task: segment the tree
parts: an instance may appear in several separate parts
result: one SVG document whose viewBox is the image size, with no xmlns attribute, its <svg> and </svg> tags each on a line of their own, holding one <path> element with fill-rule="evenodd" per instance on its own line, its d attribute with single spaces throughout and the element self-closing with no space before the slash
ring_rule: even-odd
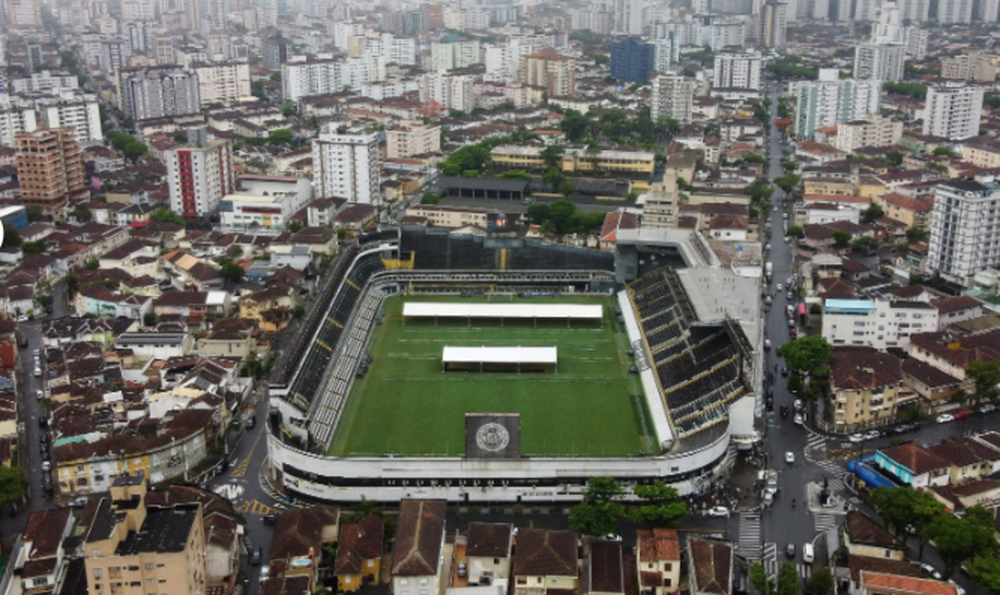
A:
<svg viewBox="0 0 1000 595">
<path fill-rule="evenodd" d="M 966 565 L 974 583 L 984 590 L 994 595 L 1000 595 L 1000 557 L 984 555 L 979 555 Z"/>
<path fill-rule="evenodd" d="M 776 595 L 799 595 L 802 589 L 802 585 L 799 577 L 799 573 L 796 565 L 788 562 L 784 562 L 780 564 L 777 580 Z"/>
<path fill-rule="evenodd" d="M 432 192 L 428 191 L 423 194 L 421 200 L 421 204 L 425 204 L 432 205 L 438 204 L 442 198 L 439 194 Z"/>
<path fill-rule="evenodd" d="M 798 168 L 797 162 L 793 159 L 783 158 L 781 162 L 781 166 L 784 173 L 787 175 L 793 174 Z"/>
<path fill-rule="evenodd" d="M 531 174 L 523 170 L 517 169 L 513 169 L 504 172 L 497 176 L 500 179 L 520 180 L 530 182 L 534 179 Z"/>
<path fill-rule="evenodd" d="M 156 325 L 158 318 L 156 312 L 147 312 L 143 318 L 143 322 L 145 326 L 152 327 Z"/>
<path fill-rule="evenodd" d="M 0 505 L 15 502 L 23 498 L 25 491 L 29 484 L 29 480 L 24 470 L 20 467 L 0 466 Z"/>
<path fill-rule="evenodd" d="M 560 145 L 551 145 L 544 148 L 539 155 L 546 165 L 546 166 L 550 168 L 558 166 L 564 153 L 564 148 Z"/>
<path fill-rule="evenodd" d="M 282 114 L 285 118 L 289 118 L 296 114 L 296 108 L 292 103 L 287 103 L 281 107 Z"/>
<path fill-rule="evenodd" d="M 29 222 L 35 222 L 39 221 L 43 218 L 44 214 L 44 210 L 40 205 L 36 204 L 32 204 L 25 207 L 27 216 Z"/>
<path fill-rule="evenodd" d="M 579 111 L 570 109 L 566 111 L 560 124 L 560 130 L 565 134 L 567 142 L 578 142 L 588 135 L 590 127 L 590 122 L 587 117 L 580 113 Z"/>
<path fill-rule="evenodd" d="M 1000 384 L 1000 362 L 993 360 L 987 361 L 974 361 L 969 364 L 966 369 L 966 373 L 967 377 L 972 378 L 975 384 L 975 389 L 974 398 L 976 402 L 992 399 L 996 395 L 997 389 L 997 385 Z"/>
<path fill-rule="evenodd" d="M 838 229 L 833 232 L 832 237 L 834 241 L 834 247 L 838 249 L 843 249 L 848 247 L 853 237 L 851 233 L 847 231 Z"/>
<path fill-rule="evenodd" d="M 764 200 L 769 200 L 773 194 L 774 189 L 765 179 L 758 179 L 744 188 L 744 193 L 750 196 L 752 201 L 756 202 Z"/>
<path fill-rule="evenodd" d="M 298 305 L 290 309 L 289 313 L 295 318 L 302 318 L 305 313 L 305 309 L 302 305 Z"/>
<path fill-rule="evenodd" d="M 809 582 L 813 595 L 832 595 L 834 590 L 834 581 L 833 576 L 829 569 L 825 566 L 814 570 Z"/>
<path fill-rule="evenodd" d="M 761 595 L 775 595 L 776 587 L 775 582 L 767 576 L 766 572 L 760 561 L 754 561 L 750 567 L 750 579 L 755 591 Z"/>
<path fill-rule="evenodd" d="M 916 227 L 908 228 L 906 232 L 907 241 L 910 243 L 919 243 L 927 239 L 927 233 L 924 229 Z"/>
<path fill-rule="evenodd" d="M 22 245 L 22 238 L 18 230 L 12 226 L 6 223 L 3 223 L 3 246 L 17 247 Z"/>
<path fill-rule="evenodd" d="M 862 223 L 871 224 L 885 216 L 885 212 L 880 206 L 873 202 L 871 202 L 868 208 L 862 213 Z"/>
<path fill-rule="evenodd" d="M 804 237 L 804 231 L 802 227 L 798 226 L 788 226 L 786 233 L 787 236 L 795 238 L 800 238 Z"/>
<path fill-rule="evenodd" d="M 551 187 L 553 191 L 558 191 L 560 185 L 567 180 L 566 176 L 557 168 L 550 168 L 542 177 L 543 182 Z"/>
<path fill-rule="evenodd" d="M 98 258 L 95 256 L 88 259 L 85 265 L 85 270 L 92 271 L 97 270 L 101 267 Z"/>
<path fill-rule="evenodd" d="M 22 251 L 26 254 L 39 254 L 45 252 L 45 246 L 44 242 L 40 241 L 24 242 L 21 243 L 21 247 Z"/>
<path fill-rule="evenodd" d="M 645 503 L 636 508 L 630 510 L 628 516 L 633 522 L 645 524 L 648 528 L 673 526 L 688 513 L 687 502 L 681 501 L 677 489 L 665 485 L 661 480 L 647 485 L 642 484 L 636 485 L 632 492 Z"/>
<path fill-rule="evenodd" d="M 780 177 L 774 179 L 774 184 L 781 188 L 784 192 L 789 193 L 797 186 L 800 181 L 800 177 L 792 174 Z"/>
<path fill-rule="evenodd" d="M 168 208 L 159 208 L 151 213 L 149 218 L 151 222 L 158 223 L 173 223 L 179 225 L 185 225 L 186 222 L 182 216 L 174 212 Z"/>
<path fill-rule="evenodd" d="M 301 222 L 296 220 L 290 222 L 287 226 L 288 231 L 294 234 L 301 230 L 303 226 Z"/>
<path fill-rule="evenodd" d="M 824 337 L 817 335 L 799 337 L 788 342 L 778 348 L 778 354 L 785 359 L 786 365 L 791 369 L 806 373 L 813 377 L 821 376 L 826 373 L 828 364 L 833 361 L 833 347 Z"/>
<path fill-rule="evenodd" d="M 262 364 L 255 351 L 249 351 L 243 362 L 242 375 L 256 379 L 260 377 L 262 370 Z"/>
<path fill-rule="evenodd" d="M 116 134 L 111 137 L 111 143 L 114 148 L 122 152 L 123 156 L 134 163 L 140 158 L 145 156 L 148 152 L 148 147 L 131 135 L 125 134 Z"/>
<path fill-rule="evenodd" d="M 575 187 L 570 181 L 566 180 L 559 184 L 558 192 L 564 196 L 568 197 L 575 193 Z"/>
<path fill-rule="evenodd" d="M 932 155 L 936 156 L 947 157 L 953 157 L 954 154 L 951 148 L 945 146 L 941 146 L 936 148 L 932 151 Z"/>
<path fill-rule="evenodd" d="M 76 273 L 70 270 L 66 277 L 66 290 L 69 297 L 71 297 L 78 291 L 79 287 L 79 281 L 78 277 Z"/>
<path fill-rule="evenodd" d="M 766 164 L 766 159 L 762 155 L 755 153 L 748 153 L 744 155 L 741 161 L 746 164 Z"/>
<path fill-rule="evenodd" d="M 92 217 L 92 214 L 89 208 L 86 204 L 80 203 L 75 206 L 71 211 L 71 215 L 78 223 L 85 223 L 91 221 Z"/>
<path fill-rule="evenodd" d="M 623 490 L 619 484 L 614 478 L 602 477 L 591 477 L 588 481 L 588 488 L 581 503 L 573 507 L 569 517 L 569 524 L 572 529 L 590 535 L 601 536 L 618 534 L 619 520 L 624 514 L 624 507 L 619 501 L 623 494 Z"/>
<path fill-rule="evenodd" d="M 980 505 L 967 508 L 965 516 L 957 518 L 949 514 L 937 514 L 928 527 L 929 537 L 934 541 L 937 551 L 945 565 L 944 578 L 948 579 L 961 564 L 979 556 L 995 556 L 998 546 L 994 536 L 995 531 L 993 517 L 990 511 Z"/>
<path fill-rule="evenodd" d="M 226 258 L 220 261 L 220 276 L 227 282 L 237 283 L 241 281 L 245 273 L 244 268 L 230 259 Z"/>
<path fill-rule="evenodd" d="M 272 144 L 278 144 L 291 145 L 294 141 L 294 135 L 289 129 L 278 129 L 269 133 L 268 138 L 268 142 Z"/>
</svg>

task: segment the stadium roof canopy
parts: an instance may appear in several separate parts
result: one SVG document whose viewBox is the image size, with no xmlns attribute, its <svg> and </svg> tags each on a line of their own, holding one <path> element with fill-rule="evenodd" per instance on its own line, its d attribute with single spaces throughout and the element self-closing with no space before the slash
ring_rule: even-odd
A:
<svg viewBox="0 0 1000 595">
<path fill-rule="evenodd" d="M 557 364 L 557 347 L 466 347 L 444 346 L 443 351 L 442 362 L 445 364 L 452 363 L 525 364 Z"/>
<path fill-rule="evenodd" d="M 509 318 L 532 319 L 579 319 L 600 320 L 604 317 L 602 305 L 570 304 L 534 304 L 486 303 L 406 302 L 403 308 L 403 316 L 417 318 Z"/>
</svg>

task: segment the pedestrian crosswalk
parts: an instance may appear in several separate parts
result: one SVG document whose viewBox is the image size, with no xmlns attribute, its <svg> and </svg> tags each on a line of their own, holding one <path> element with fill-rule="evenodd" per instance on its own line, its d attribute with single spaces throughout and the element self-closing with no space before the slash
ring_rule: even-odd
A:
<svg viewBox="0 0 1000 595">
<path fill-rule="evenodd" d="M 823 469 L 826 473 L 825 477 L 834 493 L 843 491 L 847 489 L 843 479 L 846 474 L 845 468 L 840 462 L 828 460 L 814 462 L 815 464 Z"/>
<path fill-rule="evenodd" d="M 800 578 L 804 581 L 806 581 L 810 579 L 812 572 L 812 565 L 803 563 L 796 563 Z"/>
<path fill-rule="evenodd" d="M 827 446 L 826 441 L 826 437 L 820 434 L 811 432 L 807 441 L 804 451 L 804 455 L 807 460 L 814 462 L 825 458 Z"/>
<path fill-rule="evenodd" d="M 773 542 L 769 542 L 764 544 L 761 562 L 764 568 L 766 576 L 771 579 L 775 579 L 778 573 L 779 563 L 777 557 L 777 544 Z"/>
<path fill-rule="evenodd" d="M 818 532 L 823 532 L 837 527 L 838 523 L 836 515 L 828 513 L 816 513 L 813 515 L 814 519 L 815 529 Z"/>
<path fill-rule="evenodd" d="M 747 513 L 745 512 L 740 514 L 738 548 L 741 555 L 748 560 L 759 560 L 761 557 L 761 519 L 759 514 L 755 513 Z"/>
</svg>

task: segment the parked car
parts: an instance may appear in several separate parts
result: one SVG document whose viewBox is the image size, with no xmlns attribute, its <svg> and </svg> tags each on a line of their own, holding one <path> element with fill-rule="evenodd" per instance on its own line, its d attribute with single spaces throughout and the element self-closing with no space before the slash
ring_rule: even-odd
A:
<svg viewBox="0 0 1000 595">
<path fill-rule="evenodd" d="M 883 434 L 878 430 L 869 430 L 865 435 L 865 440 L 872 440 L 880 438 Z"/>
<path fill-rule="evenodd" d="M 789 413 L 789 409 L 787 405 L 781 405 L 780 410 L 780 415 L 783 417 L 787 417 L 788 413 Z"/>
<path fill-rule="evenodd" d="M 272 525 L 276 524 L 277 520 L 277 515 L 273 514 L 268 514 L 263 516 L 262 518 L 264 525 Z"/>
<path fill-rule="evenodd" d="M 980 406 L 978 411 L 981 413 L 988 413 L 992 412 L 996 410 L 996 405 L 988 403 Z"/>
<path fill-rule="evenodd" d="M 942 414 L 937 417 L 936 420 L 937 423 L 948 423 L 954 421 L 955 418 L 950 414 Z"/>
<path fill-rule="evenodd" d="M 269 579 L 270 575 L 270 567 L 266 565 L 261 567 L 259 578 L 260 582 L 262 583 Z"/>
<path fill-rule="evenodd" d="M 794 416 L 793 421 L 795 425 L 803 425 L 805 420 L 803 413 L 799 412 L 801 413 L 796 413 Z"/>
<path fill-rule="evenodd" d="M 766 350 L 770 350 L 771 348 L 771 342 L 769 339 L 765 339 L 764 344 L 764 349 Z"/>
<path fill-rule="evenodd" d="M 788 451 L 785 453 L 785 457 L 786 463 L 790 464 L 794 464 L 795 460 L 795 456 L 793 452 L 792 451 Z"/>
<path fill-rule="evenodd" d="M 88 503 L 88 498 L 84 497 L 79 497 L 71 502 L 72 507 L 77 508 L 85 508 Z"/>
<path fill-rule="evenodd" d="M 730 515 L 730 511 L 727 507 L 721 506 L 716 506 L 706 511 L 706 516 L 713 517 L 727 517 Z"/>
<path fill-rule="evenodd" d="M 796 554 L 796 548 L 795 543 L 789 542 L 786 547 L 785 551 L 786 555 L 790 558 L 795 558 Z"/>
<path fill-rule="evenodd" d="M 969 412 L 965 410 L 958 410 L 952 414 L 953 418 L 957 420 L 966 418 L 969 414 Z"/>
<path fill-rule="evenodd" d="M 949 579 L 949 583 L 955 588 L 957 595 L 965 595 L 966 591 L 952 579 Z"/>
<path fill-rule="evenodd" d="M 794 410 L 797 411 L 802 411 L 803 407 L 803 403 L 801 399 L 795 399 L 794 404 L 793 402 Z"/>
<path fill-rule="evenodd" d="M 467 573 L 467 563 L 464 561 L 459 561 L 457 565 L 457 573 L 458 577 L 465 577 Z"/>
<path fill-rule="evenodd" d="M 788 366 L 783 366 L 781 370 L 781 373 L 783 377 L 785 377 L 789 376 L 789 369 L 786 367 Z"/>
<path fill-rule="evenodd" d="M 857 433 L 850 435 L 848 439 L 852 443 L 860 443 L 865 439 L 865 435 L 861 433 Z"/>
<path fill-rule="evenodd" d="M 924 562 L 919 564 L 922 571 L 936 580 L 941 580 L 942 576 L 933 566 L 928 563 Z"/>
<path fill-rule="evenodd" d="M 258 547 L 253 550 L 251 557 L 250 562 L 254 566 L 262 564 L 262 547 Z"/>
<path fill-rule="evenodd" d="M 781 283 L 778 283 L 776 286 L 776 290 L 778 291 L 782 291 L 783 289 L 783 287 Z"/>
</svg>

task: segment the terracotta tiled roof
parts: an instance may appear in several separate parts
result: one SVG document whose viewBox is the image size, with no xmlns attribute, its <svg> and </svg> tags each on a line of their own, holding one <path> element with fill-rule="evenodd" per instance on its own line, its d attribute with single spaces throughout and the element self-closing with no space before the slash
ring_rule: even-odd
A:
<svg viewBox="0 0 1000 595">
<path fill-rule="evenodd" d="M 885 387 L 902 382 L 902 375 L 899 359 L 891 354 L 880 352 L 870 347 L 839 347 L 834 349 L 834 359 L 830 367 L 833 384 L 836 390 L 861 390 L 867 388 Z"/>
<path fill-rule="evenodd" d="M 861 571 L 862 587 L 871 587 L 878 592 L 885 593 L 884 588 L 892 591 L 930 595 L 957 595 L 956 587 L 950 583 L 934 580 L 906 576 L 874 573 L 866 571 Z"/>
<path fill-rule="evenodd" d="M 350 575 L 357 575 L 363 573 L 363 561 L 380 558 L 383 552 L 384 520 L 380 517 L 373 514 L 363 519 L 358 523 L 343 526 L 339 533 L 339 541 L 336 560 L 333 573 L 339 576 Z"/>
<path fill-rule="evenodd" d="M 640 562 L 680 560 L 680 548 L 676 529 L 655 528 L 651 530 L 642 529 L 637 531 L 637 548 Z"/>
<path fill-rule="evenodd" d="M 401 502 L 397 533 L 391 573 L 395 576 L 424 576 L 436 574 L 444 530 L 445 500 L 414 500 L 408 499 Z"/>
<path fill-rule="evenodd" d="M 66 507 L 35 512 L 31 514 L 22 538 L 26 542 L 32 542 L 31 550 L 27 553 L 30 559 L 35 559 L 55 556 L 61 546 L 63 533 L 72 510 Z"/>
<path fill-rule="evenodd" d="M 589 587 L 591 591 L 603 593 L 624 593 L 623 563 L 621 542 L 597 541 L 591 544 L 590 552 L 589 579 Z"/>
<path fill-rule="evenodd" d="M 958 296 L 931 301 L 931 305 L 938 309 L 940 314 L 945 314 L 965 309 L 974 308 L 978 306 L 982 306 L 982 302 L 970 296 L 964 295 Z"/>
<path fill-rule="evenodd" d="M 935 388 L 959 385 L 962 381 L 926 363 L 911 357 L 902 362 L 901 369 L 904 375 L 908 376 L 930 388 Z"/>
<path fill-rule="evenodd" d="M 507 558 L 511 552 L 511 538 L 512 526 L 508 523 L 486 523 L 474 522 L 469 525 L 467 540 L 466 556 L 474 557 Z"/>
<path fill-rule="evenodd" d="M 896 549 L 905 548 L 905 544 L 901 542 L 895 537 L 880 526 L 871 518 L 859 511 L 851 511 L 847 513 L 846 526 L 846 531 L 852 543 L 863 544 Z"/>
<path fill-rule="evenodd" d="M 689 543 L 694 568 L 689 569 L 689 573 L 695 578 L 698 591 L 704 593 L 713 593 L 721 595 L 729 595 L 732 591 L 733 549 L 730 543 L 721 541 L 692 538 Z"/>
<path fill-rule="evenodd" d="M 856 582 L 860 580 L 860 575 L 862 570 L 874 572 L 916 577 L 920 577 L 920 568 L 906 561 L 855 555 L 848 555 L 848 564 L 852 580 Z"/>
<path fill-rule="evenodd" d="M 881 450 L 883 455 L 899 464 L 903 465 L 916 475 L 920 475 L 931 471 L 950 468 L 949 462 L 928 452 L 916 444 L 910 443 Z"/>
<path fill-rule="evenodd" d="M 577 576 L 577 537 L 576 532 L 561 530 L 520 529 L 514 557 L 512 574 L 516 576 Z"/>
</svg>

